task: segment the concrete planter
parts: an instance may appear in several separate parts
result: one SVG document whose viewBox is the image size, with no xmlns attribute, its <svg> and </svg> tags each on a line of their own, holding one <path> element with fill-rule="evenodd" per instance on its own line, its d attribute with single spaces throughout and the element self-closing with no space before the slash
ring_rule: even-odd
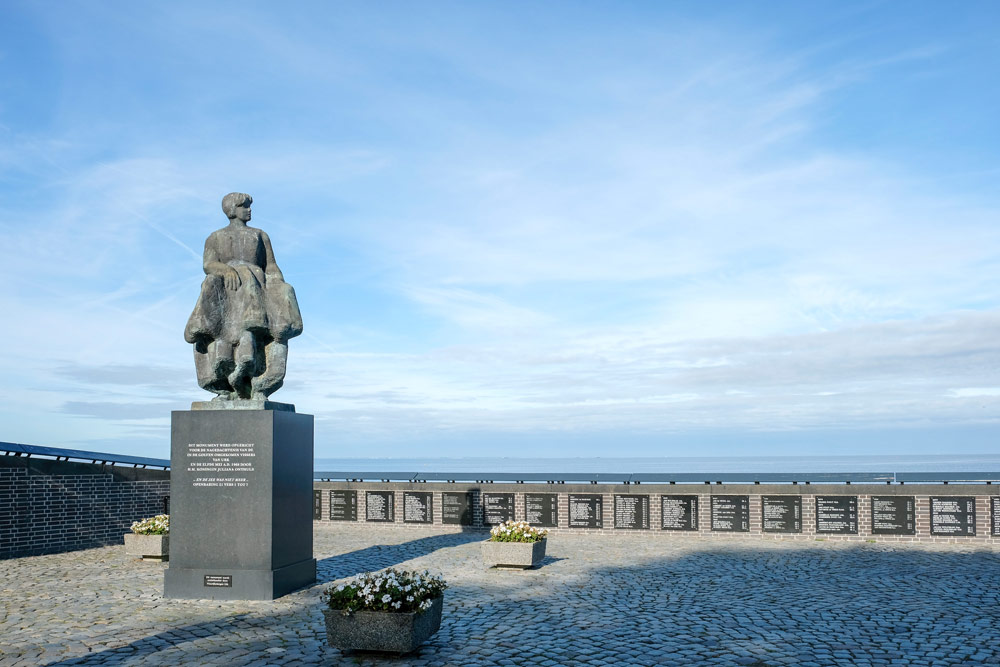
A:
<svg viewBox="0 0 1000 667">
<path fill-rule="evenodd" d="M 422 613 L 402 613 L 378 611 L 357 611 L 345 616 L 342 611 L 323 608 L 329 645 L 342 650 L 382 651 L 403 654 L 411 652 L 425 642 L 440 628 L 443 604 L 443 595 L 433 600 L 431 607 Z"/>
<path fill-rule="evenodd" d="M 545 557 L 547 538 L 533 543 L 503 542 L 486 541 L 482 543 L 482 553 L 485 564 L 489 567 L 501 567 L 532 568 L 537 566 Z"/>
<path fill-rule="evenodd" d="M 125 533 L 124 539 L 126 554 L 139 557 L 145 560 L 168 560 L 169 535 L 144 535 L 129 533 Z"/>
</svg>

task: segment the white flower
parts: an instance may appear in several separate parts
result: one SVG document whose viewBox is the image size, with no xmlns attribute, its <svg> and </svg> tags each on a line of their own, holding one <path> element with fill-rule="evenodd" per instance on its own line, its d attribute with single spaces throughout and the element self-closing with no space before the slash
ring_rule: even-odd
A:
<svg viewBox="0 0 1000 667">
<path fill-rule="evenodd" d="M 345 585 L 343 584 L 341 584 L 337 586 L 336 590 L 339 592 L 343 591 L 345 589 Z"/>
<path fill-rule="evenodd" d="M 401 606 L 401 603 L 402 602 L 398 601 L 394 603 L 391 605 L 398 610 Z"/>
<path fill-rule="evenodd" d="M 386 594 L 382 596 L 381 600 L 383 603 L 387 603 L 391 601 L 392 597 L 388 594 Z"/>
</svg>

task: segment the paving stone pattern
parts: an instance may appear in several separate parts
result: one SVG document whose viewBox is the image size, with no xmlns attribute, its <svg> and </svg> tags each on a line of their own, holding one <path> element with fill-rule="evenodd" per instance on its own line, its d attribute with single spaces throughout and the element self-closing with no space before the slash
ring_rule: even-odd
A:
<svg viewBox="0 0 1000 667">
<path fill-rule="evenodd" d="M 327 583 L 366 570 L 397 566 L 442 572 L 449 582 L 441 630 L 417 652 L 403 657 L 343 653 L 326 647 L 318 585 L 272 602 L 190 601 L 162 599 L 162 564 L 132 560 L 120 546 L 7 560 L 0 564 L 0 665 L 414 665 L 908 665 L 1000 664 L 1000 551 L 992 545 L 902 543 L 764 542 L 752 538 L 717 541 L 697 537 L 666 541 L 627 535 L 553 535 L 546 559 L 538 570 L 487 570 L 481 563 L 482 532 L 444 533 L 391 528 L 376 533 L 357 526 L 315 523 L 320 582 Z"/>
</svg>

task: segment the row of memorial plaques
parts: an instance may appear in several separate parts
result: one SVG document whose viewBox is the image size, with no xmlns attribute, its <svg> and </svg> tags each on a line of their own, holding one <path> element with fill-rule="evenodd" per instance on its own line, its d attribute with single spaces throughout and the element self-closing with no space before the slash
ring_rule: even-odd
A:
<svg viewBox="0 0 1000 667">
<path fill-rule="evenodd" d="M 473 525 L 472 513 L 473 501 L 473 493 L 458 493 L 444 492 L 442 496 L 442 520 L 443 524 Z M 434 523 L 433 492 L 425 492 L 403 491 L 403 519 L 405 523 Z M 372 522 L 395 522 L 395 491 L 367 491 L 365 497 L 365 520 Z M 358 499 L 356 490 L 329 490 L 329 519 L 335 521 L 358 521 Z M 314 516 L 318 515 L 318 506 L 314 506 Z"/>
<path fill-rule="evenodd" d="M 934 536 L 976 536 L 976 506 L 974 497 L 930 497 L 930 531 Z M 914 496 L 872 496 L 871 501 L 871 532 L 875 535 L 914 535 L 916 531 L 915 500 Z M 816 534 L 858 534 L 858 496 L 816 496 Z M 761 499 L 763 533 L 800 533 L 802 529 L 802 498 L 794 495 L 763 495 Z M 718 532 L 750 532 L 749 495 L 712 495 L 710 510 L 711 530 Z M 661 495 L 661 530 L 698 531 L 699 508 L 697 495 Z M 614 499 L 614 528 L 619 529 L 650 529 L 650 496 L 635 494 L 615 494 Z M 569 528 L 603 529 L 603 494 L 568 494 Z M 525 498 L 526 521 L 533 526 L 556 528 L 559 524 L 558 495 L 553 493 L 526 493 Z M 470 492 L 441 492 L 442 524 L 473 526 L 474 494 Z M 433 524 L 433 492 L 403 491 L 403 522 Z M 514 493 L 482 493 L 483 525 L 492 525 L 514 519 Z M 365 520 L 372 522 L 395 522 L 395 491 L 367 491 Z M 329 519 L 336 521 L 358 521 L 358 499 L 356 490 L 329 490 Z M 1000 497 L 991 498 L 992 536 L 1000 536 Z M 322 518 L 322 494 L 315 490 L 313 515 L 316 520 Z"/>
<path fill-rule="evenodd" d="M 403 520 L 407 523 L 433 523 L 433 492 L 416 492 L 404 491 L 403 496 Z M 395 491 L 367 491 L 365 497 L 366 521 L 377 522 L 395 522 Z M 329 519 L 336 521 L 357 521 L 357 490 L 331 490 L 329 493 L 330 501 Z"/>
</svg>

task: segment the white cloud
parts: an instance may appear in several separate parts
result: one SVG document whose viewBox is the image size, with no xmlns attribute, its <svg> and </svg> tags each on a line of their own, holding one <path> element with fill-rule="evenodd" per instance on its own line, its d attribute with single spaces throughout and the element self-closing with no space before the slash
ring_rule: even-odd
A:
<svg viewBox="0 0 1000 667">
<path fill-rule="evenodd" d="M 969 387 L 965 388 L 955 389 L 950 390 L 950 395 L 956 398 L 968 398 L 991 397 L 996 397 L 1000 396 L 1000 387 Z"/>
</svg>

